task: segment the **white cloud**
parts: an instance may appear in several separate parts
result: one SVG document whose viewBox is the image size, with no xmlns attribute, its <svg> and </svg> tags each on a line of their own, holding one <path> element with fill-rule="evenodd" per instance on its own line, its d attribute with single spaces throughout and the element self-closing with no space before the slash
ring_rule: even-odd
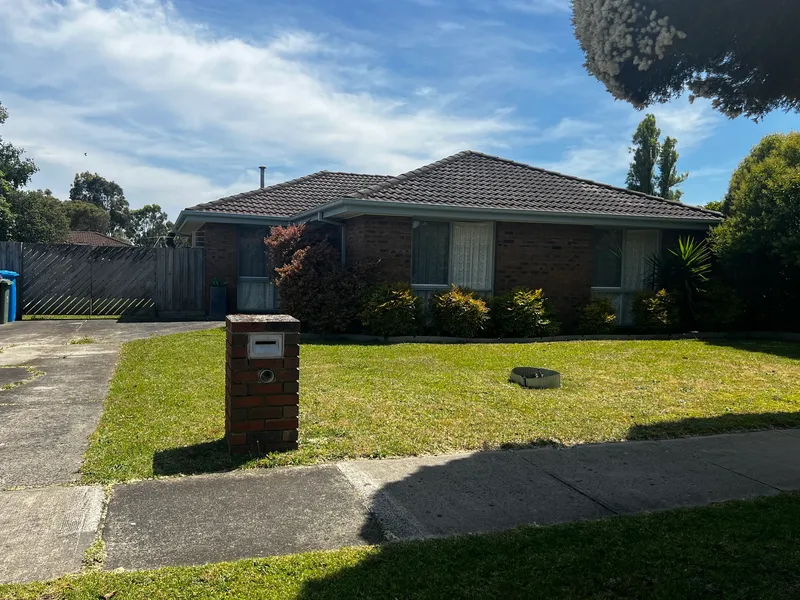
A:
<svg viewBox="0 0 800 600">
<path fill-rule="evenodd" d="M 34 184 L 63 194 L 75 171 L 89 169 L 119 181 L 134 206 L 157 201 L 174 217 L 178 209 L 227 191 L 253 188 L 244 178 L 250 168 L 262 161 L 288 171 L 320 166 L 381 173 L 398 173 L 465 148 L 496 143 L 499 136 L 519 128 L 506 114 L 460 115 L 446 113 L 409 87 L 406 93 L 392 96 L 364 87 L 365 75 L 372 69 L 362 52 L 351 52 L 351 46 L 301 31 L 288 31 L 269 39 L 253 41 L 218 37 L 209 28 L 184 20 L 173 8 L 156 0 L 129 0 L 107 9 L 94 0 L 67 0 L 63 5 L 43 0 L 0 0 L 0 52 L 15 59 L 5 62 L 0 83 L 0 98 L 11 110 L 5 136 L 27 147 L 42 169 Z"/>
<path fill-rule="evenodd" d="M 502 7 L 508 10 L 525 13 L 538 15 L 556 13 L 564 13 L 570 11 L 570 0 L 500 0 L 499 3 Z"/>
<path fill-rule="evenodd" d="M 573 176 L 611 183 L 627 170 L 630 160 L 626 143 L 613 142 L 595 142 L 590 145 L 572 147 L 567 150 L 560 160 L 540 165 L 545 168 Z"/>
</svg>

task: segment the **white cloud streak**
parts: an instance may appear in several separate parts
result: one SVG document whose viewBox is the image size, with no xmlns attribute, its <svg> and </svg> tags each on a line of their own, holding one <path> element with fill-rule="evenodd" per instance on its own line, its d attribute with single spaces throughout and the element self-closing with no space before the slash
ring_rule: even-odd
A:
<svg viewBox="0 0 800 600">
<path fill-rule="evenodd" d="M 364 77 L 372 69 L 366 57 L 346 46 L 302 31 L 287 31 L 273 38 L 256 41 L 217 37 L 207 27 L 186 21 L 169 6 L 157 0 L 128 0 L 108 9 L 91 0 L 68 0 L 63 4 L 40 0 L 0 0 L 0 51 L 16 58 L 5 62 L 0 85 L 0 98 L 12 112 L 3 134 L 27 148 L 43 170 L 34 183 L 63 195 L 76 170 L 94 170 L 121 183 L 134 206 L 157 201 L 174 217 L 180 208 L 218 196 L 222 192 L 252 188 L 241 180 L 252 166 L 262 161 L 289 170 L 320 166 L 381 173 L 401 172 L 465 148 L 491 145 L 504 135 L 520 128 L 506 113 L 463 115 L 448 114 L 410 89 L 406 95 L 391 96 L 364 87 Z M 49 100 L 40 100 L 44 89 Z"/>
</svg>

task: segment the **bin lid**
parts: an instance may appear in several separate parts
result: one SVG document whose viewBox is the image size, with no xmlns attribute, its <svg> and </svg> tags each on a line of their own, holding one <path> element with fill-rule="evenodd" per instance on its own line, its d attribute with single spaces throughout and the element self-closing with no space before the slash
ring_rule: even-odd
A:
<svg viewBox="0 0 800 600">
<path fill-rule="evenodd" d="M 13 283 L 11 280 L 0 278 L 0 285 L 5 285 L 9 286 Z"/>
<path fill-rule="evenodd" d="M 12 278 L 16 278 L 20 275 L 16 272 L 8 270 L 0 270 L 0 277 L 9 279 Z"/>
</svg>

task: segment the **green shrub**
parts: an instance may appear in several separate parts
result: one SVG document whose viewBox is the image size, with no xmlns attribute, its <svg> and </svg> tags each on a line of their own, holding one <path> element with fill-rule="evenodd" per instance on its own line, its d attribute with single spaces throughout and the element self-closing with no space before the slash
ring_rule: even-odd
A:
<svg viewBox="0 0 800 600">
<path fill-rule="evenodd" d="M 499 337 L 518 337 L 523 338 L 556 335 L 560 327 L 551 317 L 546 306 L 546 300 L 542 289 L 517 288 L 509 292 L 496 296 L 492 303 L 492 315 L 494 330 Z"/>
<path fill-rule="evenodd" d="M 422 300 L 416 295 L 408 284 L 402 283 L 395 284 L 383 284 L 373 289 L 368 296 L 361 315 L 362 323 L 371 334 L 380 335 L 385 337 L 394 336 L 409 336 L 418 334 L 421 328 L 422 316 Z"/>
<path fill-rule="evenodd" d="M 636 328 L 643 332 L 652 333 L 665 333 L 674 331 L 678 328 L 680 321 L 680 312 L 678 303 L 674 295 L 662 289 L 656 292 L 650 291 L 642 292 L 635 298 L 632 309 L 634 324 Z"/>
<path fill-rule="evenodd" d="M 712 278 L 699 298 L 698 305 L 698 326 L 703 331 L 723 331 L 728 330 L 738 325 L 744 312 L 743 303 L 736 292 L 736 290 L 715 278 Z"/>
<path fill-rule="evenodd" d="M 485 301 L 474 292 L 467 289 L 452 286 L 449 290 L 435 295 L 431 300 L 430 307 L 434 326 L 440 334 L 448 336 L 469 338 L 474 337 L 485 330 L 489 321 L 489 310 Z"/>
<path fill-rule="evenodd" d="M 615 331 L 617 323 L 616 310 L 613 304 L 609 298 L 604 296 L 598 296 L 592 298 L 588 304 L 582 309 L 579 318 L 579 332 L 585 335 L 610 334 Z"/>
</svg>

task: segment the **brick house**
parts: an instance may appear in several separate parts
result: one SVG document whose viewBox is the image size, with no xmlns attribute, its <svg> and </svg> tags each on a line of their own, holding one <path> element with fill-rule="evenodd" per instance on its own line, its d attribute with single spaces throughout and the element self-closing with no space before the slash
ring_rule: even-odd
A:
<svg viewBox="0 0 800 600">
<path fill-rule="evenodd" d="M 578 309 L 594 294 L 608 295 L 616 304 L 622 323 L 629 322 L 629 303 L 634 294 L 646 287 L 647 259 L 675 242 L 682 233 L 703 237 L 722 217 L 716 212 L 546 170 L 469 150 L 396 177 L 323 171 L 266 188 L 259 189 L 184 209 L 177 220 L 176 231 L 193 236 L 193 245 L 206 247 L 207 281 L 216 276 L 227 281 L 229 311 L 268 312 L 276 309 L 275 287 L 271 281 L 263 241 L 271 226 L 305 222 L 323 224 L 333 231 L 346 263 L 379 260 L 380 275 L 386 280 L 410 282 L 420 295 L 428 296 L 455 283 L 491 296 L 519 286 L 542 287 L 566 323 L 573 319 Z"/>
</svg>

